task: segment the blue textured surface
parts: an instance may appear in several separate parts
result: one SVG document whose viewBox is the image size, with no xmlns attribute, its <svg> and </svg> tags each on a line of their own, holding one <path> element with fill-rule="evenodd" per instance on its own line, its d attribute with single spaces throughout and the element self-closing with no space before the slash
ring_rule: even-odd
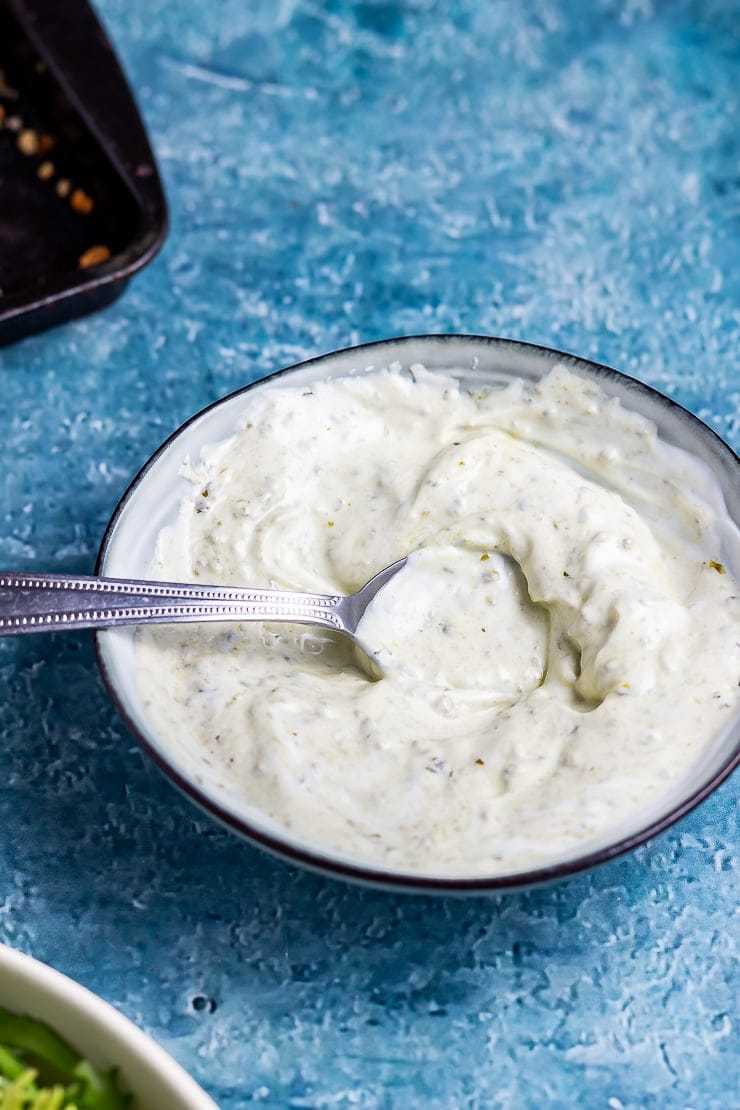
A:
<svg viewBox="0 0 740 1110">
<path fill-rule="evenodd" d="M 172 232 L 164 253 L 106 313 L 0 352 L 0 433 L 4 454 L 0 566 L 90 572 L 105 523 L 131 475 L 166 435 L 198 407 L 272 369 L 350 343 L 417 331 L 466 331 L 508 335 L 569 349 L 639 375 L 698 412 L 737 447 L 739 442 L 740 8 L 729 1 L 517 0 L 326 0 L 106 0 L 100 6 L 138 92 L 160 159 L 172 208 Z M 346 887 L 277 863 L 202 819 L 141 757 L 105 698 L 86 636 L 59 636 L 0 642 L 2 769 L 0 804 L 0 938 L 59 967 L 118 1005 L 194 1073 L 224 1107 L 488 1107 L 726 1108 L 736 1104 L 737 1042 L 732 1030 L 736 824 L 732 783 L 660 840 L 592 874 L 535 892 L 475 901 L 402 897 Z"/>
</svg>

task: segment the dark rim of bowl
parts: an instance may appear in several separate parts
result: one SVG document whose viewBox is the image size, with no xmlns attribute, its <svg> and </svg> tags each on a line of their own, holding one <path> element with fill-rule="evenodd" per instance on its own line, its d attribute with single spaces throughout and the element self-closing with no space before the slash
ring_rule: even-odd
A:
<svg viewBox="0 0 740 1110">
<path fill-rule="evenodd" d="M 668 812 L 635 833 L 590 853 L 526 871 L 470 878 L 409 874 L 352 864 L 319 852 L 304 849 L 263 831 L 219 804 L 181 773 L 149 743 L 130 716 L 107 669 L 99 633 L 94 633 L 95 652 L 103 681 L 116 710 L 143 750 L 183 794 L 224 826 L 279 857 L 321 873 L 376 887 L 420 893 L 496 893 L 560 880 L 630 852 L 675 824 L 714 792 L 740 764 L 740 740 L 711 778 Z M 288 366 L 236 390 L 201 409 L 181 425 L 159 447 L 132 480 L 117 505 L 105 531 L 96 562 L 95 573 L 100 576 L 114 534 L 123 510 L 154 464 L 184 430 L 212 410 L 257 387 L 335 356 L 354 353 L 363 358 L 382 348 L 425 342 L 461 345 L 467 342 L 503 347 L 580 366 L 599 377 L 614 380 L 659 401 L 708 441 L 714 452 L 740 470 L 740 457 L 716 432 L 677 402 L 637 379 L 612 368 L 557 349 L 505 338 L 458 334 L 428 334 L 392 338 L 340 349 Z"/>
</svg>

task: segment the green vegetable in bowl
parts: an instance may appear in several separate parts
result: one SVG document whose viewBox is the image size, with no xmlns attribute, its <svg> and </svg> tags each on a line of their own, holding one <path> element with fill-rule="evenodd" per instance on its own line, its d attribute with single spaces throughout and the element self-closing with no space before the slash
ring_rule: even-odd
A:
<svg viewBox="0 0 740 1110">
<path fill-rule="evenodd" d="M 43 1022 L 0 1009 L 0 1110 L 133 1110 L 133 1101 L 119 1087 L 117 1069 L 113 1068 L 102 1072 L 85 1059 Z"/>
</svg>

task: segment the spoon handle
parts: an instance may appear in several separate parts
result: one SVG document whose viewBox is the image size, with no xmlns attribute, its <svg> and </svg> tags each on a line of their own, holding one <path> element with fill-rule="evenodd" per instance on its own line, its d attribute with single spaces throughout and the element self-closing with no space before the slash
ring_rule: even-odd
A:
<svg viewBox="0 0 740 1110">
<path fill-rule="evenodd" d="M 337 596 L 274 590 L 172 583 L 49 574 L 28 574 L 0 571 L 0 636 L 58 630 L 62 628 L 102 628 L 150 623 L 198 623 L 206 621 L 275 621 L 326 626 L 342 631 L 344 627 L 339 611 L 342 598 Z"/>
</svg>

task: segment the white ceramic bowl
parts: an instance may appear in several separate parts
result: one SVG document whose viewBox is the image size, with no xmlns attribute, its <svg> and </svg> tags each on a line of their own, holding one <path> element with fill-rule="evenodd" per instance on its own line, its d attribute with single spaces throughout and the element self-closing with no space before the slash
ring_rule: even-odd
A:
<svg viewBox="0 0 740 1110">
<path fill-rule="evenodd" d="M 102 1069 L 119 1067 L 122 1088 L 136 1098 L 136 1110 L 218 1110 L 216 1104 L 167 1053 L 116 1009 L 82 986 L 42 962 L 6 946 L 0 946 L 0 1007 L 45 1022 L 86 1058 Z"/>
<path fill-rule="evenodd" d="M 213 774 L 165 748 L 148 718 L 135 683 L 133 630 L 115 629 L 97 634 L 98 657 L 105 682 L 124 719 L 149 755 L 188 796 L 231 829 L 285 857 L 326 872 L 367 883 L 410 890 L 457 891 L 492 891 L 555 879 L 600 863 L 640 844 L 686 814 L 728 776 L 740 759 L 740 719 L 713 744 L 690 778 L 665 797 L 640 822 L 612 831 L 606 840 L 594 842 L 575 855 L 535 870 L 486 878 L 444 878 L 392 873 L 337 853 L 311 847 L 269 820 Z M 397 362 L 405 366 L 421 363 L 429 369 L 451 373 L 467 385 L 505 384 L 515 376 L 536 381 L 558 363 L 564 363 L 574 372 L 597 380 L 606 393 L 620 398 L 627 407 L 653 420 L 664 440 L 687 450 L 706 462 L 718 479 L 731 517 L 740 525 L 740 461 L 728 445 L 690 413 L 642 383 L 603 366 L 544 348 L 508 340 L 466 336 L 426 336 L 390 340 L 326 355 L 281 372 L 289 376 L 291 385 L 306 385 L 329 377 Z M 147 577 L 159 530 L 172 521 L 191 486 L 178 472 L 185 455 L 197 458 L 202 447 L 233 435 L 254 384 L 208 407 L 181 427 L 149 460 L 122 498 L 103 540 L 96 571 L 108 577 Z M 740 552 L 735 548 L 722 554 L 737 579 L 740 575 Z"/>
</svg>

